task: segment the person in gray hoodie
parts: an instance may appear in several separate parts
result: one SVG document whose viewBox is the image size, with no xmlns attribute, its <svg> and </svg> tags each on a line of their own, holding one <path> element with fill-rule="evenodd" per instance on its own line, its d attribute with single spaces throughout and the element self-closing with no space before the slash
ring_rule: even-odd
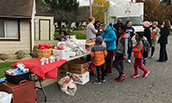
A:
<svg viewBox="0 0 172 103">
<path fill-rule="evenodd" d="M 115 52 L 115 61 L 114 59 L 113 64 L 116 68 L 119 73 L 119 76 L 114 79 L 117 80 L 119 82 L 124 81 L 124 80 L 126 77 L 123 70 L 123 60 L 126 60 L 127 58 L 128 44 L 128 40 L 130 37 L 131 36 L 126 33 L 125 32 L 127 28 L 125 27 L 127 26 L 122 26 L 119 28 L 119 32 L 120 36 L 118 42 L 117 50 Z"/>
<path fill-rule="evenodd" d="M 88 20 L 89 24 L 87 26 L 87 40 L 94 39 L 96 38 L 96 33 L 98 33 L 98 30 L 96 30 L 93 24 L 95 23 L 95 18 L 93 17 L 89 17 Z M 87 60 L 88 62 L 91 61 L 91 57 L 92 56 L 88 55 L 87 56 L 86 62 Z"/>
<path fill-rule="evenodd" d="M 89 24 L 87 26 L 87 40 L 91 39 L 95 39 L 96 37 L 96 33 L 98 33 L 98 30 L 96 30 L 93 24 L 95 23 L 95 18 L 93 17 L 89 17 L 88 20 Z"/>
</svg>

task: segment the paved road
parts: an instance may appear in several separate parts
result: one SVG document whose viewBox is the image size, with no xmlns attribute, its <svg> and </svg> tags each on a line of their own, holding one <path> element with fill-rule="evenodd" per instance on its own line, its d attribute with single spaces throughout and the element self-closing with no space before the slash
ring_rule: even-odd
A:
<svg viewBox="0 0 172 103">
<path fill-rule="evenodd" d="M 108 77 L 104 78 L 106 79 L 106 83 L 99 85 L 97 85 L 93 84 L 94 80 L 94 76 L 91 76 L 91 78 L 90 82 L 82 86 L 83 85 L 78 85 L 78 88 L 74 96 L 70 96 L 62 92 L 61 91 L 56 83 L 50 85 L 45 87 L 45 90 L 47 94 L 47 99 L 48 99 L 47 103 L 172 103 L 172 52 L 172 36 L 170 36 L 169 39 L 169 43 L 167 46 L 168 55 L 169 59 L 167 62 L 162 63 L 156 62 L 159 56 L 159 45 L 156 46 L 155 55 L 153 59 L 148 59 L 148 62 L 146 68 L 151 71 L 147 78 L 138 78 L 134 79 L 130 77 L 134 72 L 133 66 L 134 58 L 132 58 L 132 63 L 130 64 L 126 62 L 124 63 L 125 73 L 128 77 L 124 82 L 118 82 L 114 80 L 115 77 L 119 75 L 115 68 L 113 68 L 113 76 Z M 41 91 L 37 91 L 37 99 L 38 103 L 42 103 L 44 102 L 44 98 Z M 142 76 L 143 71 L 139 71 L 139 72 Z"/>
</svg>

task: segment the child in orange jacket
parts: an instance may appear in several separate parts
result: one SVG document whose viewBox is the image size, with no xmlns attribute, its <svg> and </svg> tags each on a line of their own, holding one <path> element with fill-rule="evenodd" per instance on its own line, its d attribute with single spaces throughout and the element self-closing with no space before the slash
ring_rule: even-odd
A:
<svg viewBox="0 0 172 103">
<path fill-rule="evenodd" d="M 143 38 L 144 40 L 143 35 L 144 34 L 140 32 L 136 32 L 136 34 L 135 38 L 137 41 L 135 45 L 133 50 L 135 59 L 134 67 L 135 73 L 136 74 L 132 75 L 132 78 L 135 78 L 140 76 L 138 71 L 138 67 L 143 71 L 145 72 L 143 74 L 142 77 L 147 77 L 147 75 L 151 72 L 149 71 L 142 65 L 143 57 L 142 55 L 144 50 L 144 45 L 142 41 Z"/>
<path fill-rule="evenodd" d="M 105 82 L 104 73 L 105 73 L 104 69 L 105 57 L 107 54 L 106 48 L 102 45 L 101 45 L 103 41 L 103 38 L 101 36 L 97 36 L 99 37 L 96 37 L 95 45 L 94 46 L 91 50 L 91 57 L 95 66 L 96 66 L 96 80 L 95 84 L 101 84 L 100 77 L 100 73 L 99 68 L 101 68 L 101 74 L 102 72 L 101 77 L 102 82 Z"/>
</svg>

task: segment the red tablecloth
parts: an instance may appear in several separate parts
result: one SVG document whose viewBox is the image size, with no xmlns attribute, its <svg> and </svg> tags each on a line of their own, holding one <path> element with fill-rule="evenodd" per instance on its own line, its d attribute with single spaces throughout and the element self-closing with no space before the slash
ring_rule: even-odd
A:
<svg viewBox="0 0 172 103">
<path fill-rule="evenodd" d="M 54 61 L 56 62 L 52 63 L 41 65 L 41 63 L 39 59 L 37 58 L 35 59 L 31 59 L 20 61 L 11 65 L 11 67 L 16 68 L 17 63 L 22 63 L 29 69 L 31 73 L 36 74 L 42 81 L 46 78 L 57 78 L 57 74 L 58 70 L 57 68 L 61 65 L 67 62 L 66 60 Z"/>
</svg>

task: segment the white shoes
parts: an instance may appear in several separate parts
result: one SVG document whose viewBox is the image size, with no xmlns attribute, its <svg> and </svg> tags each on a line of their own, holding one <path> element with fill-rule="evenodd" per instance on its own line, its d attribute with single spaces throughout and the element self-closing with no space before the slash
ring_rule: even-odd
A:
<svg viewBox="0 0 172 103">
<path fill-rule="evenodd" d="M 131 63 L 131 60 L 129 59 L 126 61 L 129 63 Z"/>
</svg>

